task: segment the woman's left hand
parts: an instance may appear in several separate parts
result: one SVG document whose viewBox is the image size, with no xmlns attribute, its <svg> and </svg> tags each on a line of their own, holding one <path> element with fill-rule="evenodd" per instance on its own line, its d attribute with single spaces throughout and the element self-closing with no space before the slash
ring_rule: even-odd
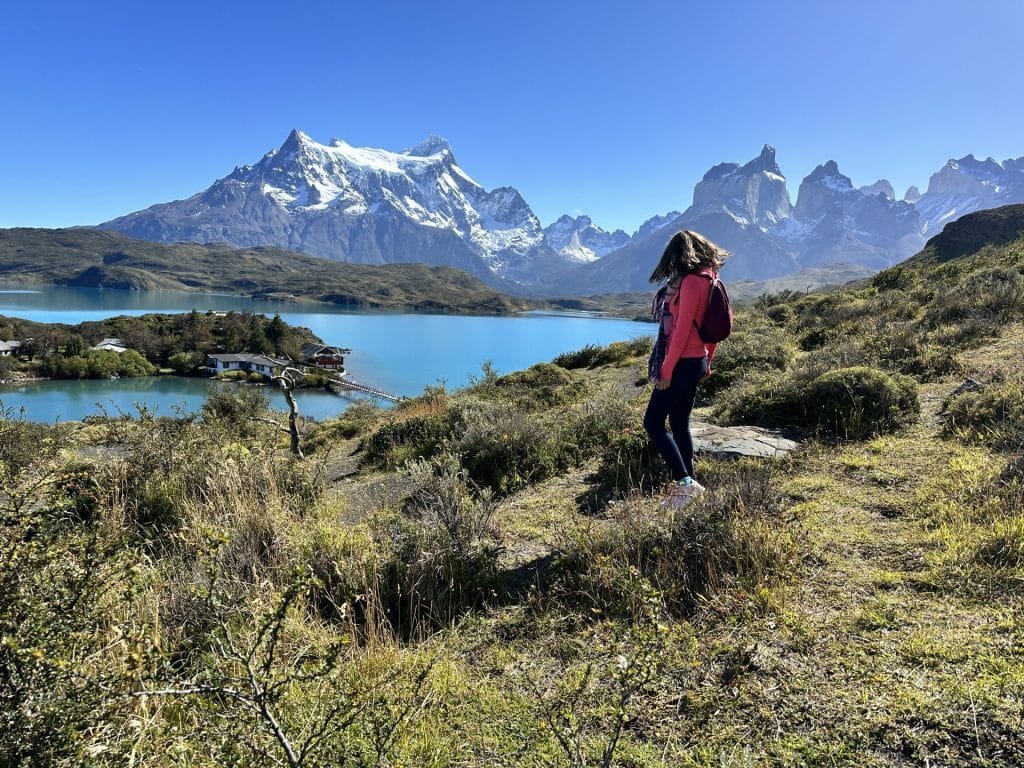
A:
<svg viewBox="0 0 1024 768">
<path fill-rule="evenodd" d="M 655 388 L 659 390 L 665 390 L 669 388 L 671 384 L 671 378 L 661 378 L 655 383 Z"/>
</svg>

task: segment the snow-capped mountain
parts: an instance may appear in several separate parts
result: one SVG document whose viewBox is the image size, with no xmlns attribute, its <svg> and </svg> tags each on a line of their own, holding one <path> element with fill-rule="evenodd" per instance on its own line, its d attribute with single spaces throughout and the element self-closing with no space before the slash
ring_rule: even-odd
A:
<svg viewBox="0 0 1024 768">
<path fill-rule="evenodd" d="M 784 176 L 777 163 L 773 147 L 765 146 L 759 156 L 744 165 L 723 162 L 711 168 L 696 186 L 691 207 L 646 237 L 635 237 L 628 245 L 591 264 L 576 267 L 558 278 L 559 285 L 568 293 L 595 293 L 647 289 L 649 275 L 660 256 L 670 231 L 685 228 L 700 232 L 732 253 L 726 269 L 729 279 L 764 280 L 837 263 L 877 270 L 916 253 L 924 243 L 914 205 L 896 200 L 891 185 L 883 179 L 858 190 L 832 160 L 818 167 L 801 182 L 796 206 L 791 205 Z"/>
<path fill-rule="evenodd" d="M 657 232 L 665 230 L 672 222 L 680 216 L 680 211 L 671 211 L 663 215 L 658 215 L 650 218 L 643 223 L 632 236 L 631 240 L 641 240 Z"/>
<path fill-rule="evenodd" d="M 794 253 L 801 268 L 816 267 L 839 262 L 854 263 L 874 269 L 883 269 L 916 253 L 923 245 L 917 211 L 912 204 L 895 200 L 889 182 L 879 182 L 866 188 L 856 189 L 849 178 L 840 172 L 836 163 L 830 160 L 817 168 L 802 181 L 791 219 L 780 223 L 770 232 Z"/>
<path fill-rule="evenodd" d="M 919 211 L 924 235 L 928 237 L 941 231 L 945 224 L 971 212 L 1024 201 L 1024 157 L 997 162 L 990 157 L 983 161 L 977 160 L 971 153 L 958 160 L 950 159 L 944 167 L 930 177 L 927 191 L 914 203 Z"/>
<path fill-rule="evenodd" d="M 857 189 L 832 160 L 819 166 L 801 182 L 795 207 L 771 145 L 746 164 L 723 162 L 711 167 L 694 188 L 692 204 L 684 211 L 651 217 L 631 236 L 621 230 L 606 231 L 585 215 L 563 216 L 545 229 L 520 193 L 508 185 L 486 190 L 459 166 L 447 141 L 435 135 L 401 152 L 354 146 L 337 139 L 324 146 L 297 130 L 254 165 L 243 166 L 188 199 L 153 206 L 100 225 L 144 240 L 219 242 L 241 247 L 273 245 L 336 260 L 364 263 L 414 262 L 459 267 L 505 291 L 538 294 L 597 293 L 647 289 L 647 279 L 672 231 L 683 228 L 699 231 L 732 253 L 726 272 L 730 279 L 764 280 L 839 263 L 878 270 L 912 255 L 947 222 L 972 211 L 1024 201 L 1024 159 L 978 161 L 971 155 L 949 162 L 931 178 L 925 195 L 912 186 L 900 201 L 885 178 Z"/>
<path fill-rule="evenodd" d="M 256 165 L 239 167 L 203 192 L 185 200 L 155 206 L 100 225 L 143 239 L 159 241 L 221 241 L 239 247 L 274 245 L 337 260 L 362 263 L 415 262 L 460 267 L 480 277 L 530 283 L 566 265 L 547 245 L 539 221 L 520 194 L 510 186 L 486 190 L 459 167 L 447 141 L 435 135 L 402 152 L 351 146 L 338 138 L 324 146 L 296 129 L 278 149 L 267 153 Z"/>
<path fill-rule="evenodd" d="M 695 187 L 693 195 L 693 204 L 683 215 L 693 219 L 711 212 L 724 212 L 742 225 L 752 224 L 763 227 L 769 227 L 790 215 L 791 205 L 784 177 L 776 161 L 775 148 L 765 144 L 759 156 L 742 166 L 735 163 L 722 163 L 712 167 Z"/>
<path fill-rule="evenodd" d="M 564 215 L 543 230 L 548 245 L 570 262 L 581 263 L 591 262 L 623 246 L 630 240 L 630 236 L 621 229 L 613 232 L 608 232 L 593 223 L 589 216 L 582 215 L 575 218 Z"/>
<path fill-rule="evenodd" d="M 698 231 L 733 253 L 729 268 L 729 276 L 750 279 L 763 279 L 797 271 L 799 267 L 791 253 L 768 234 L 768 229 L 789 218 L 791 206 L 784 178 L 776 162 L 774 149 L 766 145 L 758 157 L 746 164 L 722 163 L 711 168 L 695 187 L 692 206 L 673 218 L 657 220 L 657 226 L 644 225 L 626 246 L 594 262 L 571 269 L 557 278 L 558 287 L 563 293 L 584 294 L 644 290 L 649 286 L 648 277 L 659 259 L 671 232 L 684 228 Z"/>
</svg>

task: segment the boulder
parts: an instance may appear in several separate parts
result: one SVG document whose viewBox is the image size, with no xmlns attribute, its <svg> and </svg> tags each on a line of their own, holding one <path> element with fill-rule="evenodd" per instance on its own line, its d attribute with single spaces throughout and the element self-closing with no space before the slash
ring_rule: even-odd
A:
<svg viewBox="0 0 1024 768">
<path fill-rule="evenodd" d="M 728 457 L 738 457 L 745 456 L 763 458 L 775 458 L 784 457 L 800 445 L 796 441 L 783 437 L 780 432 L 749 426 L 724 427 L 694 422 L 691 427 L 695 450 L 700 453 Z"/>
</svg>

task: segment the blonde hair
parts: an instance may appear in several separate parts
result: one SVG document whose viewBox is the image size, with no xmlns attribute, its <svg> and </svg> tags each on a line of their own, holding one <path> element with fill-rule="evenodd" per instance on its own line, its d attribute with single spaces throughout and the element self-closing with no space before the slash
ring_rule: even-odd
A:
<svg viewBox="0 0 1024 768">
<path fill-rule="evenodd" d="M 718 271 L 729 256 L 728 252 L 721 248 L 698 233 L 687 230 L 680 230 L 671 237 L 655 269 L 650 276 L 650 282 L 656 283 L 706 267 Z"/>
</svg>

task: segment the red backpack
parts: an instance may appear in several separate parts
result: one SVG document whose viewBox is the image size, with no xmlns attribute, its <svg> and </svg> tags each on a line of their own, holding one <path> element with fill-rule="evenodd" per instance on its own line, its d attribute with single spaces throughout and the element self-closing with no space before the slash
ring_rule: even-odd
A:
<svg viewBox="0 0 1024 768">
<path fill-rule="evenodd" d="M 710 281 L 709 296 L 707 307 L 703 321 L 698 325 L 695 319 L 694 324 L 702 341 L 707 344 L 719 343 L 731 334 L 733 321 L 733 314 L 725 285 L 717 274 L 711 275 L 698 272 L 693 273 Z"/>
</svg>

